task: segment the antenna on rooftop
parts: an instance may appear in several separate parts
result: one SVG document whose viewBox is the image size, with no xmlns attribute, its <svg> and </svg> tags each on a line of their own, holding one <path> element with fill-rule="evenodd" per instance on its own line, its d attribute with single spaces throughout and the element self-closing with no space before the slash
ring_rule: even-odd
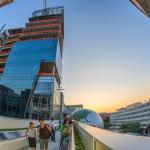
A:
<svg viewBox="0 0 150 150">
<path fill-rule="evenodd" d="M 47 0 L 43 0 L 43 8 L 46 9 L 47 9 Z"/>
</svg>

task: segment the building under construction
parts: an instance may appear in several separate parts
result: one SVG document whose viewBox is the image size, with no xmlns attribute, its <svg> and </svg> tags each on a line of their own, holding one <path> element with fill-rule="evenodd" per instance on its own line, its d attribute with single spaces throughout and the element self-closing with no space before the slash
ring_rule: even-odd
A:
<svg viewBox="0 0 150 150">
<path fill-rule="evenodd" d="M 58 117 L 60 112 L 61 96 L 60 90 L 61 82 L 62 56 L 63 50 L 64 28 L 64 7 L 54 7 L 52 8 L 45 8 L 41 10 L 34 11 L 32 16 L 23 28 L 19 28 L 11 29 L 4 31 L 1 35 L 0 44 L 0 73 L 1 77 L 0 82 L 0 115 L 12 117 L 25 118 L 36 118 L 40 117 L 47 118 L 50 116 Z"/>
</svg>

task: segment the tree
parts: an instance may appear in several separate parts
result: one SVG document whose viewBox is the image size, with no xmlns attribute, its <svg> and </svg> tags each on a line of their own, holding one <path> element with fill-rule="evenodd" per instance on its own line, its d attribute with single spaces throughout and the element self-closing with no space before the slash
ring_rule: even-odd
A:
<svg viewBox="0 0 150 150">
<path fill-rule="evenodd" d="M 121 125 L 121 129 L 125 132 L 130 132 L 135 133 L 139 132 L 141 124 L 140 126 L 140 123 L 130 122 L 126 123 Z"/>
<path fill-rule="evenodd" d="M 110 123 L 110 119 L 111 118 L 107 117 L 103 120 L 104 122 L 104 127 L 107 129 L 109 129 Z"/>
</svg>

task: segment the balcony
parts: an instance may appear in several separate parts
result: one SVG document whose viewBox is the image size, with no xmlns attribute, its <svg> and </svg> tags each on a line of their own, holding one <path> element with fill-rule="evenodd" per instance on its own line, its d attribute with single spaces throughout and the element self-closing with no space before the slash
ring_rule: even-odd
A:
<svg viewBox="0 0 150 150">
<path fill-rule="evenodd" d="M 20 36 L 28 36 L 33 35 L 44 34 L 53 33 L 57 33 L 59 31 L 57 30 L 52 30 L 51 29 L 47 30 L 38 31 L 34 32 L 36 31 L 32 32 L 29 30 L 20 34 Z"/>
<path fill-rule="evenodd" d="M 43 20 L 32 20 L 31 18 L 31 21 L 25 25 L 29 25 L 37 23 L 44 23 L 42 22 L 46 23 L 44 22 L 56 21 L 60 21 L 61 19 L 57 17 L 58 18 L 54 17 L 56 18 L 50 18 Z"/>
<path fill-rule="evenodd" d="M 0 72 L 1 74 L 4 70 L 4 68 L 0 68 Z"/>
<path fill-rule="evenodd" d="M 0 58 L 0 64 L 6 63 L 7 59 L 5 58 Z"/>
<path fill-rule="evenodd" d="M 4 44 L 8 44 L 9 45 L 14 43 L 20 40 L 18 39 L 20 38 L 15 38 L 11 39 L 7 39 L 4 43 Z"/>
<path fill-rule="evenodd" d="M 27 29 L 36 29 L 40 28 L 38 29 L 43 28 L 55 27 L 59 27 L 60 25 L 60 23 L 44 23 L 46 24 L 37 25 L 39 24 L 35 25 L 37 24 L 30 26 L 28 26 Z"/>
<path fill-rule="evenodd" d="M 0 53 L 0 57 L 3 56 L 8 56 L 10 52 L 11 51 L 1 51 Z"/>
</svg>

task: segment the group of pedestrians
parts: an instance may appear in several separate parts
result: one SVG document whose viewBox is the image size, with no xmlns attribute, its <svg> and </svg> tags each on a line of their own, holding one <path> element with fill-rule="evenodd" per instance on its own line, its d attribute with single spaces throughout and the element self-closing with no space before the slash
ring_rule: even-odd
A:
<svg viewBox="0 0 150 150">
<path fill-rule="evenodd" d="M 39 126 L 37 128 L 37 130 L 36 130 L 33 122 L 31 122 L 30 121 L 29 126 L 25 133 L 26 139 L 28 140 L 29 146 L 30 146 L 32 150 L 36 150 L 36 138 L 37 134 L 39 134 L 40 150 L 48 150 L 48 146 L 49 140 L 51 137 L 51 141 L 55 142 L 55 127 L 54 118 L 51 118 L 51 119 L 48 123 L 47 125 L 44 120 L 41 117 L 39 120 Z"/>
<path fill-rule="evenodd" d="M 41 117 L 39 120 L 39 127 L 38 125 L 35 129 L 34 123 L 32 122 L 29 123 L 29 126 L 25 133 L 26 138 L 28 141 L 29 145 L 32 150 L 36 150 L 36 138 L 38 134 L 39 136 L 40 150 L 48 150 L 48 144 L 50 139 L 52 140 L 50 141 L 56 142 L 55 137 L 55 123 L 54 118 L 51 118 L 49 122 L 45 123 L 45 122 Z M 69 145 L 71 132 L 71 128 L 72 122 L 70 118 L 70 116 L 66 116 L 63 121 L 63 123 L 60 123 L 59 130 L 61 133 L 61 138 L 59 148 L 59 150 L 67 150 Z"/>
</svg>

